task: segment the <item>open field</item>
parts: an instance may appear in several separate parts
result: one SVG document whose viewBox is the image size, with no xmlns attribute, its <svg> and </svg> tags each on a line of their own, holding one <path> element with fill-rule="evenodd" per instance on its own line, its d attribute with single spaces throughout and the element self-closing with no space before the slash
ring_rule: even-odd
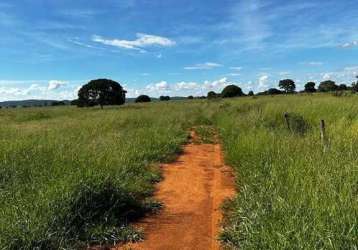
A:
<svg viewBox="0 0 358 250">
<path fill-rule="evenodd" d="M 238 197 L 226 207 L 226 227 L 220 237 L 229 247 L 247 249 L 354 249 L 357 241 L 358 203 L 357 199 L 358 133 L 358 96 L 338 96 L 312 95 L 246 97 L 227 100 L 200 100 L 127 105 L 122 107 L 92 108 L 81 109 L 69 107 L 0 110 L 0 200 L 0 249 L 31 249 L 37 247 L 41 249 L 78 248 L 86 245 L 139 239 L 142 235 L 127 227 L 128 221 L 160 207 L 151 197 L 154 183 L 160 179 L 159 163 L 173 160 L 187 140 L 189 129 L 195 126 L 206 125 L 216 128 L 223 144 L 226 163 L 233 167 L 236 174 Z M 319 125 L 322 118 L 326 121 L 328 142 L 324 153 L 320 135 Z M 211 129 L 199 129 L 198 133 L 205 139 L 210 141 Z M 290 119 L 290 131 L 285 123 L 284 112 L 288 112 Z"/>
</svg>

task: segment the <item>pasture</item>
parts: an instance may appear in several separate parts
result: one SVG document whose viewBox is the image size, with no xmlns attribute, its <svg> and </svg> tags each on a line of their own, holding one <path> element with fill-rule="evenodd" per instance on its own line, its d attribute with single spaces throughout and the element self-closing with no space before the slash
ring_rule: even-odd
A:
<svg viewBox="0 0 358 250">
<path fill-rule="evenodd" d="M 0 249 L 73 249 L 82 248 L 86 245 L 140 240 L 142 233 L 131 228 L 130 222 L 146 214 L 160 209 L 161 204 L 151 198 L 154 186 L 161 178 L 158 163 L 173 161 L 180 152 L 188 137 L 190 128 L 201 126 L 198 133 L 209 140 L 212 129 L 216 130 L 223 146 L 226 163 L 234 169 L 237 186 L 237 198 L 225 204 L 225 227 L 219 238 L 228 248 L 255 249 L 355 249 L 357 240 L 358 181 L 358 96 L 344 96 L 336 97 L 328 94 L 245 97 L 228 99 L 173 101 L 141 104 L 131 104 L 119 107 L 92 108 L 56 107 L 0 110 L 0 200 Z M 324 151 L 320 135 L 320 119 L 326 122 L 326 146 Z M 289 115 L 290 129 L 284 117 L 285 111 Z"/>
</svg>

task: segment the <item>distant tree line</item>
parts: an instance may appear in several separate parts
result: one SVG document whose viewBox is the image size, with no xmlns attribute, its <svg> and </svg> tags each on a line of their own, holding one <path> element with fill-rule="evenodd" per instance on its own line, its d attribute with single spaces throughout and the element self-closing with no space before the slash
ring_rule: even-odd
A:
<svg viewBox="0 0 358 250">
<path fill-rule="evenodd" d="M 106 105 L 121 105 L 125 103 L 125 98 L 126 92 L 120 84 L 112 80 L 106 79 L 96 79 L 98 80 L 93 80 L 82 86 L 78 93 L 78 99 L 72 101 L 70 105 L 76 105 L 79 107 L 89 107 L 98 105 L 102 108 Z M 321 82 L 316 89 L 316 83 L 311 81 L 306 83 L 303 90 L 299 92 L 302 93 L 329 92 L 340 91 L 351 91 L 354 93 L 358 93 L 358 75 L 357 77 L 357 82 L 353 82 L 350 87 L 344 84 L 337 85 L 333 80 L 326 80 Z M 246 95 L 239 86 L 233 85 L 227 85 L 220 94 L 213 91 L 208 92 L 206 96 L 199 96 L 195 97 L 191 95 L 186 98 L 188 99 L 205 99 L 228 98 L 244 96 L 253 96 L 255 95 L 253 91 L 249 91 L 247 95 Z M 293 79 L 284 79 L 279 81 L 278 88 L 272 88 L 255 94 L 258 95 L 269 95 L 292 94 L 298 93 L 296 90 L 296 85 Z M 136 103 L 141 103 L 150 102 L 153 100 L 147 95 L 140 95 L 135 100 Z M 167 101 L 171 100 L 170 96 L 160 96 L 159 101 Z M 51 103 L 53 106 L 66 105 L 61 101 Z"/>
</svg>

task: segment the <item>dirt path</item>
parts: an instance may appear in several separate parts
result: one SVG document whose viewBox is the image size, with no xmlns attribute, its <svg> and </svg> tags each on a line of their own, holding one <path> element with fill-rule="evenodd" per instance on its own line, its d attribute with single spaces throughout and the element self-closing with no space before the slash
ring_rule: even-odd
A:
<svg viewBox="0 0 358 250">
<path fill-rule="evenodd" d="M 144 230 L 145 240 L 139 243 L 129 244 L 115 248 L 125 250 L 131 249 L 160 250 L 187 250 L 191 249 L 200 250 L 221 249 L 217 240 L 218 233 L 220 229 L 220 222 L 222 217 L 220 207 L 224 200 L 233 196 L 235 192 L 233 174 L 229 167 L 224 166 L 222 155 L 221 146 L 217 144 L 190 144 L 185 146 L 183 154 L 174 163 L 168 164 L 162 166 L 164 180 L 158 184 L 155 198 L 163 202 L 164 206 L 163 210 L 157 215 L 151 216 L 145 219 L 136 225 Z"/>
</svg>

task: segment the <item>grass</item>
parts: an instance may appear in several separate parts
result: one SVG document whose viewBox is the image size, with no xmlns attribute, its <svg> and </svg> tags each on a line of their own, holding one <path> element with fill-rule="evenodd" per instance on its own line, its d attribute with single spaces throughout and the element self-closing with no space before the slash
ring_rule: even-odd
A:
<svg viewBox="0 0 358 250">
<path fill-rule="evenodd" d="M 188 139 L 188 128 L 196 127 L 204 142 L 211 143 L 216 129 L 224 147 L 226 162 L 234 168 L 237 177 L 238 197 L 227 206 L 227 224 L 221 238 L 229 248 L 254 249 L 356 249 L 358 208 L 357 198 L 358 134 L 358 96 L 347 96 L 337 97 L 317 94 L 304 96 L 249 97 L 228 100 L 202 101 L 186 101 L 128 105 L 119 107 L 80 109 L 69 107 L 0 110 L 1 125 L 0 133 L 0 200 L 0 249 L 57 249 L 62 248 L 73 249 L 92 244 L 102 244 L 141 239 L 142 234 L 128 226 L 129 222 L 147 213 L 160 208 L 160 204 L 152 200 L 153 184 L 161 178 L 156 164 L 173 160 L 181 150 L 181 145 Z M 329 146 L 324 154 L 319 135 L 319 123 L 322 118 L 326 121 Z M 283 115 L 286 111 L 289 115 L 289 130 Z"/>
<path fill-rule="evenodd" d="M 45 108 L 0 110 L 2 124 L 0 131 L 0 200 L 0 249 L 39 249 L 78 248 L 87 244 L 112 243 L 139 237 L 125 226 L 133 219 L 157 208 L 158 204 L 149 199 L 153 190 L 153 183 L 161 179 L 156 163 L 173 160 L 181 150 L 181 145 L 186 141 L 188 128 L 196 122 L 192 119 L 199 110 L 186 111 L 182 105 L 154 104 L 152 105 L 132 105 L 105 109 Z"/>
<path fill-rule="evenodd" d="M 239 194 L 228 210 L 229 224 L 221 236 L 222 240 L 234 248 L 249 249 L 357 249 L 357 231 L 358 205 L 357 198 L 358 134 L 358 114 L 357 97 L 336 98 L 326 95 L 310 96 L 264 97 L 257 99 L 245 99 L 229 102 L 225 109 L 217 119 L 217 125 L 220 129 L 227 161 L 236 170 Z M 330 146 L 328 152 L 324 153 L 320 138 L 319 124 L 322 118 L 326 121 Z M 285 111 L 291 114 L 291 131 L 287 128 L 284 116 Z"/>
</svg>

